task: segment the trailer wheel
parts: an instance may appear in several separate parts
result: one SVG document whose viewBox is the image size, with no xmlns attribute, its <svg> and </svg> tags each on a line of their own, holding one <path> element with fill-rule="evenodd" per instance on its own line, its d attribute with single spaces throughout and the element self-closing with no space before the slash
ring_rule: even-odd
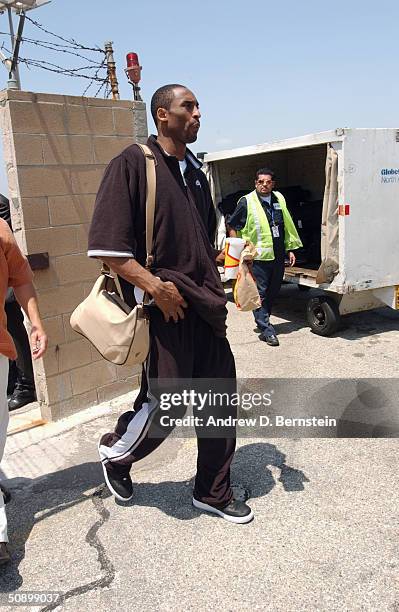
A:
<svg viewBox="0 0 399 612">
<path fill-rule="evenodd" d="M 321 296 L 310 299 L 307 306 L 307 319 L 312 331 L 316 334 L 322 336 L 330 336 L 336 331 L 337 331 L 340 325 L 340 315 L 338 306 L 334 300 L 325 296 Z"/>
</svg>

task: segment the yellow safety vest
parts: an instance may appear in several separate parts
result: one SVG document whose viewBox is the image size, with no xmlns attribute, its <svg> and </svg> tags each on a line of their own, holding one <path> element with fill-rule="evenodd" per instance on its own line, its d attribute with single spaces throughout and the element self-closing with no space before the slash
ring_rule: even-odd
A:
<svg viewBox="0 0 399 612">
<path fill-rule="evenodd" d="M 245 196 L 247 203 L 247 218 L 245 226 L 242 230 L 237 232 L 238 236 L 253 243 L 256 247 L 258 254 L 255 260 L 275 260 L 272 232 L 265 212 L 257 194 L 256 189 L 254 191 Z M 281 193 L 274 191 L 273 193 L 278 200 L 278 204 L 274 203 L 274 207 L 282 210 L 284 225 L 284 243 L 286 251 L 292 250 L 302 247 L 302 243 L 287 207 L 285 199 Z"/>
</svg>

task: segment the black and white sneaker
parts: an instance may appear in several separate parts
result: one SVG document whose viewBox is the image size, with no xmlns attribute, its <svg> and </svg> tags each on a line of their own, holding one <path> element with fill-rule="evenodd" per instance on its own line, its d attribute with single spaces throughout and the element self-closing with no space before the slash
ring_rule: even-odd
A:
<svg viewBox="0 0 399 612">
<path fill-rule="evenodd" d="M 193 506 L 200 510 L 216 514 L 226 520 L 233 523 L 240 524 L 244 524 L 253 520 L 254 514 L 250 507 L 246 504 L 244 502 L 233 499 L 229 504 L 222 508 L 218 508 L 202 502 L 193 497 Z"/>
<path fill-rule="evenodd" d="M 131 478 L 129 474 L 123 475 L 116 474 L 112 474 L 107 471 L 105 464 L 101 462 L 103 470 L 105 482 L 109 490 L 112 494 L 116 498 L 121 501 L 128 501 L 132 499 L 133 495 L 133 484 Z"/>
<path fill-rule="evenodd" d="M 109 490 L 114 497 L 121 501 L 130 501 L 133 496 L 133 484 L 128 470 L 121 470 L 118 474 L 116 470 L 111 474 L 106 468 L 106 460 L 101 455 L 100 449 L 101 443 L 101 437 L 98 443 L 98 449 L 100 460 L 102 466 L 105 482 Z"/>
</svg>

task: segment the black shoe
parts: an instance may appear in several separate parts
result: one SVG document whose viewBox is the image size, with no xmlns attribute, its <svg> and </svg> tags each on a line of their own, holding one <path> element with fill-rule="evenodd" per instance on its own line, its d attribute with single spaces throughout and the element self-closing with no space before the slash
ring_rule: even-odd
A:
<svg viewBox="0 0 399 612">
<path fill-rule="evenodd" d="M 245 502 L 249 500 L 251 495 L 249 489 L 245 488 L 243 485 L 239 484 L 231 484 L 231 488 L 233 493 L 233 498 L 237 501 L 241 501 Z"/>
<path fill-rule="evenodd" d="M 250 522 L 254 517 L 253 512 L 249 506 L 242 501 L 232 500 L 229 504 L 222 508 L 217 508 L 208 504 L 199 501 L 193 497 L 192 503 L 197 509 L 216 514 L 221 517 L 230 522 L 238 524 L 244 524 Z"/>
<path fill-rule="evenodd" d="M 4 499 L 4 503 L 7 504 L 11 501 L 11 494 L 10 492 L 4 485 L 0 484 L 0 493 L 3 495 Z"/>
<path fill-rule="evenodd" d="M 36 401 L 36 395 L 35 390 L 31 387 L 28 388 L 24 385 L 17 383 L 14 391 L 8 401 L 8 407 L 10 411 L 15 410 L 24 406 L 28 404 Z"/>
<path fill-rule="evenodd" d="M 270 346 L 279 346 L 279 341 L 276 335 L 270 335 L 266 336 L 263 334 L 261 334 L 259 338 Z"/>
<path fill-rule="evenodd" d="M 111 473 L 106 469 L 106 465 L 102 462 L 101 463 L 103 468 L 104 478 L 107 486 L 110 491 L 118 500 L 123 501 L 128 501 L 132 499 L 133 495 L 133 484 L 130 476 L 128 473 L 124 474 Z"/>
</svg>

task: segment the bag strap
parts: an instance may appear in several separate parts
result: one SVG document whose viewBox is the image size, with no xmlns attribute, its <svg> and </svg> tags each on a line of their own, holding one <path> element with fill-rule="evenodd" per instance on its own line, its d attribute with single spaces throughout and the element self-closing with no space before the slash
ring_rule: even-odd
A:
<svg viewBox="0 0 399 612">
<path fill-rule="evenodd" d="M 141 150 L 145 158 L 146 168 L 146 258 L 145 269 L 150 270 L 154 260 L 152 252 L 153 248 L 153 235 L 155 211 L 156 187 L 156 172 L 155 168 L 157 163 L 155 156 L 147 145 L 136 143 Z M 112 277 L 114 281 L 117 289 L 121 297 L 123 296 L 118 278 L 116 274 L 113 278 L 108 264 L 103 263 L 101 271 L 102 274 Z M 148 295 L 144 293 L 143 303 L 149 303 Z"/>
<path fill-rule="evenodd" d="M 153 234 L 155 210 L 156 182 L 156 172 L 155 167 L 157 162 L 155 157 L 150 148 L 146 145 L 136 143 L 142 151 L 146 162 L 146 179 L 147 183 L 146 196 L 146 262 L 145 267 L 147 270 L 151 268 L 154 259 L 152 254 L 153 246 Z"/>
</svg>

